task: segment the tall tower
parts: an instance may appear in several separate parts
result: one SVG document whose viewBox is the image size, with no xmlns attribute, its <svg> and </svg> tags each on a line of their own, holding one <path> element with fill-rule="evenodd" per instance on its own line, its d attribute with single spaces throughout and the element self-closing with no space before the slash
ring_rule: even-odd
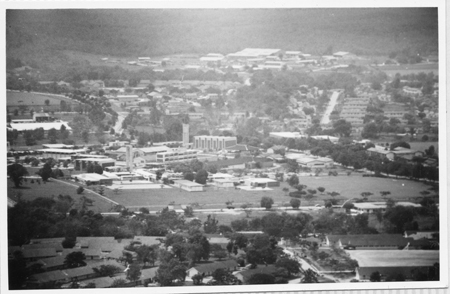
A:
<svg viewBox="0 0 450 294">
<path fill-rule="evenodd" d="M 131 173 L 133 169 L 133 149 L 131 145 L 127 145 L 126 148 L 126 165 L 128 168 Z"/>
<path fill-rule="evenodd" d="M 188 148 L 189 144 L 189 124 L 184 124 L 183 122 L 183 128 L 182 137 L 183 147 Z"/>
</svg>

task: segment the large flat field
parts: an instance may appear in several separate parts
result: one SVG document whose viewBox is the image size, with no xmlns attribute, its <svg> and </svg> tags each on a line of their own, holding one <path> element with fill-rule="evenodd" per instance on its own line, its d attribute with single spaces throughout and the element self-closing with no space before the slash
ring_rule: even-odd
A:
<svg viewBox="0 0 450 294">
<path fill-rule="evenodd" d="M 439 64 L 437 63 L 422 63 L 420 64 L 398 65 L 399 66 L 394 65 L 382 66 L 376 67 L 380 70 L 384 72 L 389 76 L 393 76 L 398 73 L 402 75 L 412 74 L 416 74 L 422 72 L 423 72 L 427 73 L 432 72 L 436 75 L 440 74 L 439 73 Z"/>
<path fill-rule="evenodd" d="M 16 106 L 20 105 L 35 106 L 40 106 L 45 105 L 45 100 L 49 100 L 50 106 L 55 105 L 59 106 L 61 100 L 75 104 L 79 103 L 68 98 L 50 95 L 39 94 L 24 92 L 19 92 L 7 91 L 7 106 Z"/>
<path fill-rule="evenodd" d="M 158 210 L 166 206 L 174 201 L 176 205 L 198 203 L 205 208 L 226 208 L 225 201 L 234 201 L 234 206 L 238 207 L 242 204 L 248 202 L 259 207 L 260 200 L 264 196 L 271 197 L 274 201 L 276 205 L 288 204 L 291 198 L 287 196 L 282 190 L 285 186 L 291 191 L 295 191 L 287 183 L 283 182 L 280 187 L 274 187 L 273 190 L 253 192 L 233 189 L 227 190 L 215 190 L 214 187 L 207 187 L 205 192 L 188 192 L 177 188 L 167 189 L 131 190 L 123 190 L 116 194 L 107 188 L 105 196 L 127 207 L 134 209 L 141 207 L 147 207 L 151 210 Z M 416 197 L 420 197 L 420 191 L 428 190 L 431 187 L 423 183 L 406 180 L 400 180 L 385 178 L 375 178 L 363 177 L 358 174 L 349 176 L 343 176 L 331 177 L 327 176 L 319 177 L 300 177 L 300 183 L 308 186 L 308 189 L 316 189 L 323 186 L 326 189 L 324 194 L 317 193 L 315 197 L 310 201 L 302 200 L 302 206 L 318 204 L 323 204 L 323 200 L 331 197 L 325 193 L 333 191 L 342 194 L 335 198 L 343 200 L 353 198 L 361 198 L 360 194 L 363 192 L 370 192 L 374 194 L 368 200 L 382 200 L 379 191 L 391 191 L 389 197 L 395 200 L 402 200 L 406 201 Z"/>
<path fill-rule="evenodd" d="M 356 259 L 360 267 L 391 266 L 432 266 L 434 263 L 439 262 L 439 250 L 347 250 L 352 259 Z"/>
<path fill-rule="evenodd" d="M 22 194 L 21 199 L 25 201 L 31 201 L 40 197 L 50 197 L 54 196 L 56 197 L 61 194 L 64 195 L 70 195 L 74 200 L 75 206 L 79 203 L 79 199 L 84 196 L 94 201 L 92 206 L 88 208 L 96 212 L 108 212 L 113 206 L 113 204 L 88 191 L 84 191 L 80 196 L 76 192 L 76 187 L 63 183 L 51 180 L 45 184 L 41 181 L 40 186 L 38 183 L 24 182 L 22 187 L 18 189 L 14 187 L 12 181 L 8 179 L 7 182 L 7 189 L 8 197 L 17 202 L 17 194 Z"/>
</svg>

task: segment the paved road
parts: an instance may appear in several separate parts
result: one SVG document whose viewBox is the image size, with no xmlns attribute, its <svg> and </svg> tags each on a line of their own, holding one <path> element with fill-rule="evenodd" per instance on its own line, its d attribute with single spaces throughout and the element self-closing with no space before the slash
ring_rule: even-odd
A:
<svg viewBox="0 0 450 294">
<path fill-rule="evenodd" d="M 333 110 L 337 102 L 337 100 L 341 92 L 338 91 L 334 91 L 331 96 L 330 99 L 329 103 L 325 112 L 321 120 L 321 125 L 325 125 L 329 123 L 330 121 L 329 116 L 330 118 L 331 113 Z"/>
</svg>

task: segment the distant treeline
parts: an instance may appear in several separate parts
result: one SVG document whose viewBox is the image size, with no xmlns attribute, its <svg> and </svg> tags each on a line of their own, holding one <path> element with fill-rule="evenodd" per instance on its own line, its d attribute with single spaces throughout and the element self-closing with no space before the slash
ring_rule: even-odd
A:
<svg viewBox="0 0 450 294">
<path fill-rule="evenodd" d="M 7 52 L 16 56 L 27 55 L 29 59 L 39 59 L 43 62 L 50 62 L 53 58 L 62 59 L 56 52 L 63 50 L 70 50 L 105 55 L 124 56 L 128 57 L 191 53 L 219 52 L 224 54 L 241 50 L 246 47 L 279 48 L 287 50 L 299 50 L 314 54 L 322 54 L 331 48 L 335 51 L 348 51 L 361 55 L 386 55 L 409 48 L 422 54 L 436 53 L 438 46 L 438 21 L 436 8 L 383 8 L 378 9 L 214 9 L 112 10 L 7 10 Z"/>
</svg>

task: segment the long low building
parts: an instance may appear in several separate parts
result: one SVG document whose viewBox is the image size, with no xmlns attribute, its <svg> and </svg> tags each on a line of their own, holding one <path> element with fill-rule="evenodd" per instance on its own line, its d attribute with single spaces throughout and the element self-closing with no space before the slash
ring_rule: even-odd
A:
<svg viewBox="0 0 450 294">
<path fill-rule="evenodd" d="M 244 184 L 245 186 L 262 187 L 278 187 L 280 186 L 280 182 L 277 181 L 269 178 L 249 178 L 244 180 Z"/>
<path fill-rule="evenodd" d="M 47 148 L 38 150 L 37 151 L 41 153 L 43 158 L 52 158 L 56 159 L 63 158 L 70 158 L 75 155 L 80 154 L 86 153 L 86 149 L 73 149 L 53 148 Z"/>
<path fill-rule="evenodd" d="M 107 177 L 96 173 L 88 173 L 86 174 L 82 174 L 72 175 L 71 178 L 84 184 L 89 185 L 111 185 L 113 181 L 113 179 Z"/>
<path fill-rule="evenodd" d="M 356 202 L 352 204 L 354 204 L 355 208 L 356 209 L 361 212 L 368 213 L 372 213 L 378 211 L 384 212 L 386 210 L 387 206 L 386 202 L 366 202 L 356 203 Z M 419 208 L 422 206 L 419 204 L 414 203 L 410 202 L 398 202 L 394 205 L 399 206 L 412 207 Z"/>
<path fill-rule="evenodd" d="M 112 166 L 116 165 L 115 164 L 116 160 L 115 160 L 111 158 L 78 158 L 74 160 L 75 164 L 75 168 L 81 170 L 86 170 L 89 164 L 102 166 L 102 168 Z"/>
<path fill-rule="evenodd" d="M 334 165 L 334 161 L 332 159 L 324 157 L 308 157 L 304 156 L 306 157 L 301 157 L 296 160 L 301 167 L 314 168 L 328 168 L 333 166 Z"/>
<path fill-rule="evenodd" d="M 189 192 L 197 192 L 204 191 L 204 186 L 200 184 L 186 180 L 174 180 L 174 186 Z"/>
</svg>

